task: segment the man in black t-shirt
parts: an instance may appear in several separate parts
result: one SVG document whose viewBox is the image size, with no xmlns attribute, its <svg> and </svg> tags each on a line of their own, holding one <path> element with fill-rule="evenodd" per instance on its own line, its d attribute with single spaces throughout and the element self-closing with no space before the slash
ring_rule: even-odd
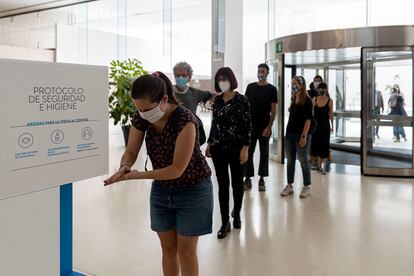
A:
<svg viewBox="0 0 414 276">
<path fill-rule="evenodd" d="M 252 132 L 251 143 L 249 149 L 249 159 L 245 168 L 245 174 L 244 189 L 247 190 L 251 189 L 252 185 L 251 179 L 254 175 L 254 169 L 253 158 L 257 142 L 259 140 L 260 151 L 259 176 L 260 176 L 259 185 L 259 191 L 264 191 L 266 190 L 264 178 L 268 176 L 269 157 L 269 140 L 272 133 L 272 126 L 276 115 L 277 91 L 275 87 L 267 82 L 266 80 L 269 73 L 269 68 L 267 64 L 260 64 L 258 67 L 258 82 L 250 83 L 247 88 L 245 95 L 249 101 L 251 107 L 252 123 Z"/>
</svg>

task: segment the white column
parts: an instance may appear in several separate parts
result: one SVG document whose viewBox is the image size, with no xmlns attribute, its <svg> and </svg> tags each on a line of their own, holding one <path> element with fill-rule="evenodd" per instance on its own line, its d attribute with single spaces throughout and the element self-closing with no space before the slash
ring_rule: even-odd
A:
<svg viewBox="0 0 414 276">
<path fill-rule="evenodd" d="M 230 67 L 232 69 L 236 76 L 239 86 L 237 90 L 243 94 L 244 94 L 243 79 L 243 0 L 225 0 L 225 43 L 224 66 Z"/>
<path fill-rule="evenodd" d="M 214 77 L 218 69 L 224 66 L 225 34 L 225 0 L 212 0 L 212 41 L 212 55 L 211 78 L 212 78 L 211 85 L 213 91 L 214 89 Z"/>
</svg>

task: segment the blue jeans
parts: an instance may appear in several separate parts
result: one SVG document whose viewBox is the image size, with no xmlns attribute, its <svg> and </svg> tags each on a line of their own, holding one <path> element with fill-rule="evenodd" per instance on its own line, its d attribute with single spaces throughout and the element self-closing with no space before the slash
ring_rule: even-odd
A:
<svg viewBox="0 0 414 276">
<path fill-rule="evenodd" d="M 198 184 L 193 186 L 172 188 L 165 187 L 158 182 L 154 181 L 151 189 L 150 202 L 151 228 L 158 233 L 175 229 L 180 236 L 199 236 L 212 233 L 213 197 L 213 190 L 211 178 L 209 177 L 201 180 Z"/>
<path fill-rule="evenodd" d="M 401 137 L 406 138 L 406 136 L 404 128 L 400 126 L 394 126 L 393 128 L 393 132 L 394 136 L 398 139 L 400 139 L 400 136 L 403 136 Z"/>
<path fill-rule="evenodd" d="M 304 187 L 311 185 L 311 177 L 310 168 L 309 155 L 311 140 L 311 135 L 308 135 L 307 139 L 307 143 L 302 149 L 299 145 L 299 143 L 301 136 L 300 134 L 287 134 L 285 138 L 285 148 L 287 159 L 287 174 L 288 184 L 292 184 L 294 182 L 296 155 L 300 162 L 302 170 Z"/>
</svg>

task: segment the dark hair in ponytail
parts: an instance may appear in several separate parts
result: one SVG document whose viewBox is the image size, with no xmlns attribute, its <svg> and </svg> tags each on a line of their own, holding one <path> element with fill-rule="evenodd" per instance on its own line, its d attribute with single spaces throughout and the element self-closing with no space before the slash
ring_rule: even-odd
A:
<svg viewBox="0 0 414 276">
<path fill-rule="evenodd" d="M 150 75 L 144 75 L 140 77 L 135 80 L 132 87 L 132 91 L 131 95 L 133 99 L 137 99 L 148 98 L 152 102 L 160 102 L 162 98 L 166 95 L 168 96 L 168 102 L 172 104 L 179 105 L 179 103 L 174 95 L 172 83 L 166 75 L 159 71 L 157 71 Z"/>
</svg>

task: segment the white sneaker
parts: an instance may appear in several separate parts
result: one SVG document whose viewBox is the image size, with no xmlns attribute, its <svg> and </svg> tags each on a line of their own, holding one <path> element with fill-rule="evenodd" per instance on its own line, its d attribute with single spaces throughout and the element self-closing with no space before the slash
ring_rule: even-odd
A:
<svg viewBox="0 0 414 276">
<path fill-rule="evenodd" d="M 290 195 L 294 193 L 293 187 L 289 185 L 286 185 L 285 187 L 280 194 L 282 196 L 286 196 Z"/>
<path fill-rule="evenodd" d="M 324 168 L 321 167 L 318 169 L 319 173 L 320 173 L 324 175 L 326 175 L 326 172 Z"/>
<path fill-rule="evenodd" d="M 300 198 L 306 198 L 310 196 L 311 196 L 311 191 L 310 186 L 304 186 L 300 194 Z"/>
</svg>

